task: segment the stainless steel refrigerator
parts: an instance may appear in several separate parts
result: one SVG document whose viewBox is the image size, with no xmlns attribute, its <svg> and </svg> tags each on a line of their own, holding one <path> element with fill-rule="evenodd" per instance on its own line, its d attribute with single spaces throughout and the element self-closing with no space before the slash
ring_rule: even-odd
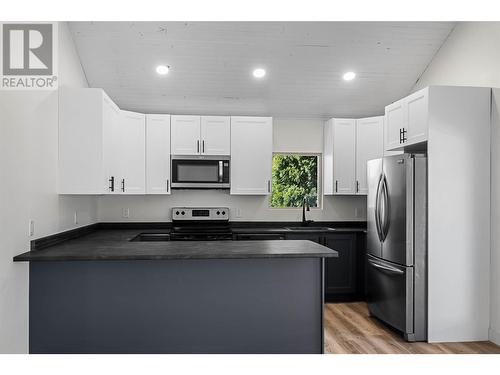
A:
<svg viewBox="0 0 500 375">
<path fill-rule="evenodd" d="M 376 317 L 401 332 L 407 341 L 427 341 L 427 157 L 423 154 L 402 154 L 369 161 L 367 165 L 368 188 L 367 209 L 368 232 L 367 237 L 367 286 L 368 306 L 371 315 Z"/>
</svg>

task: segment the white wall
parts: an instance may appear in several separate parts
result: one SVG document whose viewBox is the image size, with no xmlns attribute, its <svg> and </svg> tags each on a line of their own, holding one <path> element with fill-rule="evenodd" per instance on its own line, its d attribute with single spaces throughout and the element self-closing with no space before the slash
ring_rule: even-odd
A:
<svg viewBox="0 0 500 375">
<path fill-rule="evenodd" d="M 269 209 L 268 197 L 248 196 L 231 196 L 228 192 L 220 191 L 174 191 L 171 196 L 103 196 L 99 198 L 99 221 L 170 221 L 170 208 L 174 206 L 228 206 L 231 210 L 231 220 L 238 221 L 290 221 L 301 220 L 301 209 Z M 275 118 L 273 122 L 273 148 L 275 152 L 300 152 L 321 154 L 323 149 L 323 119 L 297 119 Z M 323 198 L 323 209 L 312 209 L 308 214 L 308 218 L 318 221 L 361 221 L 366 220 L 366 198 L 362 196 L 340 197 L 327 196 Z M 123 208 L 128 208 L 130 212 L 129 218 L 122 218 Z M 239 208 L 240 216 L 236 215 Z"/>
<path fill-rule="evenodd" d="M 78 226 L 95 222 L 97 218 L 97 199 L 93 197 L 59 197 L 56 190 L 57 184 L 58 100 L 56 91 L 0 91 L 0 206 L 2 210 L 0 216 L 0 353 L 26 353 L 28 349 L 28 263 L 13 263 L 12 257 L 29 249 L 29 243 L 32 239 Z M 87 83 L 66 23 L 59 23 L 59 85 L 86 87 Z M 32 238 L 28 236 L 28 219 L 35 220 L 35 234 Z M 74 211 L 78 212 L 78 225 L 73 224 Z"/>
<path fill-rule="evenodd" d="M 458 23 L 446 42 L 445 42 L 413 89 L 415 91 L 420 88 L 431 85 L 452 85 L 500 87 L 500 23 L 496 22 Z M 491 253 L 490 276 L 490 339 L 500 345 L 500 233 L 498 229 L 500 225 L 500 162 L 500 123 L 498 113 L 500 106 L 500 90 L 494 90 L 494 97 L 492 109 L 491 156 Z"/>
</svg>

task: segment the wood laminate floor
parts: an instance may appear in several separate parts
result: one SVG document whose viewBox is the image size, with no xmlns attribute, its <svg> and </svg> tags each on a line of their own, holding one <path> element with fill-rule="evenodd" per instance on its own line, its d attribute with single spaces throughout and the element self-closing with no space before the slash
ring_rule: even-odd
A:
<svg viewBox="0 0 500 375">
<path fill-rule="evenodd" d="M 474 342 L 434 344 L 426 343 L 409 343 L 377 320 L 369 316 L 366 303 L 362 302 L 348 303 L 325 304 L 324 318 L 325 330 L 325 353 L 338 354 L 453 354 L 475 354 L 500 353 L 500 347 L 490 342 Z"/>
</svg>

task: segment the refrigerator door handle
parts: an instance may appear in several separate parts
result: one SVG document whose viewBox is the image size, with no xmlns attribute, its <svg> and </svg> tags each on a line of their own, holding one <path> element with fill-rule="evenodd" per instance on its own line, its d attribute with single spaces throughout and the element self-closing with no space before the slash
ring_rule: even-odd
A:
<svg viewBox="0 0 500 375">
<path fill-rule="evenodd" d="M 405 273 L 404 272 L 404 271 L 398 269 L 390 266 L 378 264 L 373 261 L 369 259 L 368 260 L 369 264 L 374 267 L 391 273 L 400 275 Z"/>
<path fill-rule="evenodd" d="M 381 185 L 383 177 L 381 174 L 377 186 L 375 201 L 375 221 L 377 232 L 378 237 L 381 242 L 383 241 L 382 236 L 382 230 L 380 214 L 380 199 Z"/>
<path fill-rule="evenodd" d="M 390 206 L 388 190 L 387 181 L 385 174 L 382 179 L 382 189 L 381 189 L 384 199 L 384 213 L 381 227 L 382 237 L 382 241 L 384 241 L 387 236 L 389 228 L 390 222 Z"/>
</svg>

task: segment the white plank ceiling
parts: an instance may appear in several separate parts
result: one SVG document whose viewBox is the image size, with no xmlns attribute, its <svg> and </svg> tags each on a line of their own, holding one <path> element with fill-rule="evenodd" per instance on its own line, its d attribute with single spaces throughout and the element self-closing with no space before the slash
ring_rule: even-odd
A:
<svg viewBox="0 0 500 375">
<path fill-rule="evenodd" d="M 454 24 L 450 22 L 71 22 L 70 26 L 90 87 L 102 87 L 122 108 L 147 113 L 227 115 L 265 115 L 285 117 L 335 117 L 366 116 L 383 114 L 384 106 L 408 94 L 414 84 L 452 30 Z M 265 67 L 268 75 L 260 81 L 252 77 L 254 67 Z M 170 74 L 159 77 L 154 69 L 159 63 L 171 66 Z M 358 74 L 354 81 L 347 82 L 342 79 L 342 74 L 350 69 Z"/>
</svg>

